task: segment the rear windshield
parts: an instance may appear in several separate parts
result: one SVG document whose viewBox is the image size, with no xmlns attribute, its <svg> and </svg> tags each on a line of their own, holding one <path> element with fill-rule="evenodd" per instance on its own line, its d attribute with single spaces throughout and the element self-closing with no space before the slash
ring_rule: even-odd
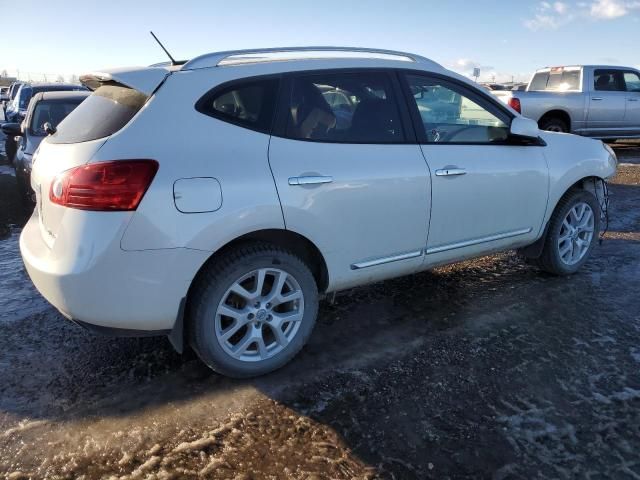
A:
<svg viewBox="0 0 640 480">
<path fill-rule="evenodd" d="M 39 101 L 32 114 L 32 119 L 30 127 L 30 133 L 35 136 L 46 136 L 44 127 L 45 123 L 50 123 L 54 128 L 76 108 L 80 104 L 83 99 L 80 98 L 76 100 L 52 101 Z"/>
<path fill-rule="evenodd" d="M 115 133 L 125 126 L 142 107 L 148 99 L 142 92 L 114 83 L 112 84 L 104 84 L 99 87 L 70 114 L 60 124 L 56 133 L 50 137 L 50 143 L 79 143 L 106 137 Z"/>
<path fill-rule="evenodd" d="M 580 70 L 567 70 L 540 72 L 536 73 L 533 78 L 529 87 L 528 91 L 575 91 L 580 90 Z"/>
</svg>

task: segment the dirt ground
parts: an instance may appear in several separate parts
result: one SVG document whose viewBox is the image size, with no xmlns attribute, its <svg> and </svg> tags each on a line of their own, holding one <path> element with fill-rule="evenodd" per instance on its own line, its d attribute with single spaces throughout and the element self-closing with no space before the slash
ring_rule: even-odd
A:
<svg viewBox="0 0 640 480">
<path fill-rule="evenodd" d="M 272 375 L 249 381 L 229 380 L 211 372 L 190 353 L 179 357 L 164 338 L 120 339 L 94 336 L 71 324 L 40 298 L 24 273 L 18 251 L 20 227 L 27 215 L 15 198 L 15 180 L 7 166 L 0 166 L 0 472 L 8 478 L 131 479 L 211 478 L 215 479 L 498 478 L 640 478 L 640 196 L 640 147 L 618 146 L 621 166 L 611 185 L 611 224 L 605 240 L 581 273 L 566 279 L 544 275 L 509 252 L 341 293 L 334 304 L 322 303 L 318 323 L 310 343 L 293 363 Z"/>
</svg>

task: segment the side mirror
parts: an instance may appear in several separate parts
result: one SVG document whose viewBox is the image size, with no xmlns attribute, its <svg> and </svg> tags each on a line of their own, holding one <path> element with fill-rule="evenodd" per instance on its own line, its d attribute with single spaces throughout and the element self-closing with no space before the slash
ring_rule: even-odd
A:
<svg viewBox="0 0 640 480">
<path fill-rule="evenodd" d="M 539 137 L 540 133 L 539 127 L 535 121 L 521 116 L 517 116 L 513 118 L 510 129 L 510 134 L 514 136 L 521 137 L 537 139 Z"/>
<path fill-rule="evenodd" d="M 43 128 L 46 134 L 48 135 L 52 135 L 56 133 L 56 128 L 52 126 L 50 122 L 46 122 L 43 126 Z"/>
<path fill-rule="evenodd" d="M 9 137 L 20 136 L 22 135 L 21 127 L 19 123 L 6 123 L 2 125 L 2 131 L 5 135 Z"/>
</svg>

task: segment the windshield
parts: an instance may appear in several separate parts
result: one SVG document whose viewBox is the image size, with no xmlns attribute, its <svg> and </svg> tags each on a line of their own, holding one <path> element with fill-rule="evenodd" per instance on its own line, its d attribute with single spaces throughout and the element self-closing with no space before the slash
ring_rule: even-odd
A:
<svg viewBox="0 0 640 480">
<path fill-rule="evenodd" d="M 103 85 L 98 88 L 83 102 L 60 124 L 56 133 L 49 138 L 51 143 L 79 143 L 106 137 L 115 133 L 125 126 L 142 107 L 149 98 L 145 94 L 119 84 L 113 82 Z"/>
<path fill-rule="evenodd" d="M 82 99 L 75 100 L 55 101 L 42 101 L 38 102 L 32 115 L 32 120 L 30 126 L 30 133 L 35 136 L 45 136 L 44 124 L 48 122 L 53 128 L 57 127 L 60 122 L 79 105 Z"/>
<path fill-rule="evenodd" d="M 18 103 L 18 108 L 22 110 L 26 110 L 32 97 L 32 88 L 23 86 L 19 91 L 17 99 Z"/>
</svg>

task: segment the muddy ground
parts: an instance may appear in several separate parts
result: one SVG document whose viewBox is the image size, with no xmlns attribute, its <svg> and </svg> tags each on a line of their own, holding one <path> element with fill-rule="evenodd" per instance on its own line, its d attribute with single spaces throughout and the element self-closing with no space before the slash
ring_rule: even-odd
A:
<svg viewBox="0 0 640 480">
<path fill-rule="evenodd" d="M 557 278 L 543 274 L 509 252 L 339 294 L 334 305 L 323 302 L 313 339 L 294 362 L 277 373 L 251 381 L 228 380 L 207 370 L 192 354 L 176 355 L 166 339 L 116 339 L 94 336 L 68 322 L 42 300 L 25 275 L 18 252 L 19 229 L 27 214 L 15 199 L 15 180 L 7 167 L 0 167 L 0 474 L 10 478 L 221 478 L 225 479 L 296 478 L 304 479 L 349 478 L 640 478 L 640 147 L 620 147 L 620 172 L 611 185 L 611 229 L 585 269 L 571 278 Z"/>
</svg>

